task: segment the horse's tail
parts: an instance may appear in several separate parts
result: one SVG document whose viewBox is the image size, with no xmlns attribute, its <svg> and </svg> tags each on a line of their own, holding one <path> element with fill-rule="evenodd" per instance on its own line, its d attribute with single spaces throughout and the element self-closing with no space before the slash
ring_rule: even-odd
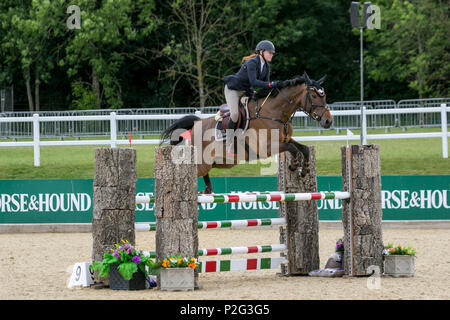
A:
<svg viewBox="0 0 450 320">
<path fill-rule="evenodd" d="M 179 130 L 182 129 L 187 130 L 191 129 L 194 125 L 195 120 L 196 121 L 201 120 L 200 118 L 194 115 L 188 115 L 178 120 L 171 125 L 165 130 L 162 132 L 161 137 L 161 144 L 165 141 L 169 140 L 171 145 L 176 145 L 180 143 L 183 139 L 178 133 L 178 141 L 176 136 L 172 138 L 172 135 L 175 130 Z"/>
</svg>

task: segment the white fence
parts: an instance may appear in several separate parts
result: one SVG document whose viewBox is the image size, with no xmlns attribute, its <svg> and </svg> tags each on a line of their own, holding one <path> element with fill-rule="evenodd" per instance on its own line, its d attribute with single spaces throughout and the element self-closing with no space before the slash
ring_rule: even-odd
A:
<svg viewBox="0 0 450 320">
<path fill-rule="evenodd" d="M 116 147 L 121 144 L 129 144 L 128 140 L 118 139 L 117 123 L 121 120 L 172 120 L 184 117 L 187 114 L 151 115 L 119 115 L 112 111 L 109 115 L 81 116 L 69 116 L 65 117 L 51 116 L 40 116 L 34 113 L 33 117 L 14 117 L 0 118 L 0 124 L 5 123 L 31 123 L 33 130 L 33 137 L 32 141 L 24 141 L 0 142 L 0 147 L 34 147 L 34 166 L 40 166 L 40 146 L 47 146 L 107 145 L 112 147 Z M 450 108 L 444 102 L 438 107 L 414 108 L 372 109 L 368 110 L 364 106 L 363 111 L 362 131 L 364 139 L 363 144 L 367 144 L 367 140 L 392 139 L 423 138 L 442 138 L 442 154 L 444 158 L 448 158 L 448 136 L 450 135 L 447 130 L 447 112 L 450 112 Z M 440 113 L 441 132 L 383 134 L 367 134 L 367 120 L 370 116 L 379 115 L 394 115 L 434 114 Z M 51 122 L 74 121 L 78 122 L 87 121 L 103 121 L 108 120 L 110 124 L 109 128 L 110 136 L 108 140 L 71 140 L 63 141 L 59 140 L 45 141 L 41 141 L 40 130 L 40 124 L 47 122 Z M 298 141 L 341 141 L 356 140 L 360 141 L 360 135 L 321 135 L 317 136 L 311 136 L 293 137 Z M 334 118 L 341 116 L 361 116 L 361 110 L 332 110 L 331 112 Z M 133 139 L 132 144 L 160 144 L 160 139 Z M 203 114 L 197 111 L 196 115 L 202 118 L 212 117 L 215 114 Z M 302 112 L 296 112 L 295 118 L 308 117 Z"/>
<path fill-rule="evenodd" d="M 52 140 L 61 140 L 69 138 L 103 137 L 110 134 L 110 126 L 109 117 L 102 121 L 70 121 L 68 117 L 81 116 L 109 116 L 112 111 L 119 115 L 158 115 L 181 114 L 193 114 L 197 111 L 207 114 L 214 114 L 219 110 L 219 106 L 209 106 L 200 109 L 193 107 L 159 108 L 125 108 L 113 110 L 109 109 L 79 110 L 58 110 L 33 112 L 25 111 L 6 112 L 0 113 L 0 118 L 8 118 L 27 117 L 32 118 L 34 113 L 42 117 L 61 117 L 66 120 L 44 122 L 40 122 L 40 132 L 41 138 L 48 138 Z M 383 128 L 387 130 L 391 128 L 399 128 L 404 129 L 418 127 L 440 127 L 440 113 L 415 113 L 413 114 L 381 114 L 367 116 L 367 128 L 376 129 Z M 134 135 L 141 137 L 149 135 L 157 135 L 171 124 L 173 120 L 163 120 L 154 119 L 150 120 L 117 120 L 117 136 L 127 136 L 131 130 Z M 423 108 L 438 107 L 443 103 L 450 105 L 450 97 L 444 98 L 413 99 L 401 100 L 397 103 L 393 100 L 371 100 L 363 101 L 368 110 L 412 108 Z M 0 140 L 16 139 L 20 140 L 33 138 L 33 122 L 0 122 Z M 334 116 L 333 127 L 337 131 L 349 129 L 360 129 L 361 123 L 360 113 L 351 115 Z M 308 117 L 293 117 L 292 124 L 294 131 L 316 131 L 321 129 L 316 121 Z M 360 110 L 361 101 L 340 101 L 329 104 L 331 111 Z"/>
</svg>

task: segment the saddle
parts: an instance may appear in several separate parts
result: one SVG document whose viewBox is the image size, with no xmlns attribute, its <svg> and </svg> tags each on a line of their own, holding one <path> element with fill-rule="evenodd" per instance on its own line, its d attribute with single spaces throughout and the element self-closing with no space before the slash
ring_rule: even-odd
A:
<svg viewBox="0 0 450 320">
<path fill-rule="evenodd" d="M 223 141 L 226 137 L 226 132 L 227 126 L 230 120 L 230 113 L 231 115 L 230 109 L 227 104 L 222 104 L 219 108 L 219 110 L 215 116 L 216 124 L 215 141 Z M 248 126 L 249 119 L 248 106 L 248 102 L 249 98 L 245 96 L 242 96 L 239 102 L 238 121 L 236 129 L 242 129 L 243 131 L 247 130 Z"/>
</svg>

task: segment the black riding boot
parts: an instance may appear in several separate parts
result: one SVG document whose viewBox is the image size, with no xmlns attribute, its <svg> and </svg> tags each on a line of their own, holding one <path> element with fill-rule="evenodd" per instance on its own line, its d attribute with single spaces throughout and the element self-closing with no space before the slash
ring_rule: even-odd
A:
<svg viewBox="0 0 450 320">
<path fill-rule="evenodd" d="M 226 152 L 230 154 L 234 154 L 233 153 L 232 147 L 235 136 L 235 130 L 237 126 L 237 123 L 233 122 L 230 117 L 227 127 L 226 134 Z"/>
</svg>

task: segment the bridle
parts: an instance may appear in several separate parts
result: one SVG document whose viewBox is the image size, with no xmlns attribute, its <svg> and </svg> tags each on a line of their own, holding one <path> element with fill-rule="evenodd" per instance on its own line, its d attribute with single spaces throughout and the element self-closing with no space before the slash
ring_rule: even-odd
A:
<svg viewBox="0 0 450 320">
<path fill-rule="evenodd" d="M 305 98 L 305 109 L 302 109 L 301 105 L 296 105 L 296 111 L 300 109 L 300 110 L 306 114 L 311 118 L 319 122 L 320 122 L 323 116 L 326 112 L 330 110 L 328 104 L 314 104 L 310 96 L 310 90 L 313 90 L 318 96 L 324 97 L 325 93 L 323 89 L 318 89 L 314 86 L 311 86 L 305 83 L 306 91 Z M 290 104 L 294 104 L 294 102 L 286 96 L 277 88 L 280 95 Z M 320 107 L 323 107 L 323 112 L 319 115 L 315 110 Z M 306 108 L 309 103 L 309 112 Z M 294 115 L 295 111 L 294 113 L 288 121 L 290 121 Z"/>
<path fill-rule="evenodd" d="M 305 109 L 309 101 L 309 107 L 310 105 L 309 111 L 306 110 L 302 110 L 303 112 L 313 119 L 319 122 L 320 122 L 323 116 L 326 112 L 330 110 L 328 104 L 314 104 L 310 96 L 310 91 L 311 89 L 315 91 L 315 93 L 324 98 L 325 94 L 325 93 L 323 89 L 318 89 L 314 86 L 309 86 L 309 85 L 305 83 L 306 87 L 305 102 Z M 322 106 L 323 110 L 322 114 L 318 115 L 315 110 L 315 109 Z"/>
</svg>

